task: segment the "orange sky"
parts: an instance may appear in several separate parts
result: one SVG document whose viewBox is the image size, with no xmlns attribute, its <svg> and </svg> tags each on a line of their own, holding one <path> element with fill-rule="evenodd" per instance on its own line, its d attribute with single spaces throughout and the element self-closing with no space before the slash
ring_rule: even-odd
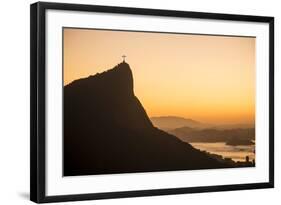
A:
<svg viewBox="0 0 281 205">
<path fill-rule="evenodd" d="M 149 116 L 162 116 L 171 115 L 189 118 L 204 122 L 215 123 L 254 123 L 255 115 L 255 38 L 198 35 L 153 33 L 141 32 L 109 31 L 102 30 L 76 29 L 64 28 L 64 85 L 74 80 L 113 68 L 117 64 L 121 62 L 123 54 L 127 55 L 127 61 L 132 69 L 134 78 L 134 92 L 145 108 Z"/>
</svg>

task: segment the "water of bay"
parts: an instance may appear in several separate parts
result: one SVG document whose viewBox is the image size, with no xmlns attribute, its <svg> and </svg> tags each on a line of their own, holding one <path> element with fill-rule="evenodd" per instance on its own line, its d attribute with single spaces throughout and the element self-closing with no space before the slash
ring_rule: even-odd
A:
<svg viewBox="0 0 281 205">
<path fill-rule="evenodd" d="M 242 145 L 236 146 L 226 145 L 226 144 L 222 142 L 210 143 L 199 143 L 195 142 L 197 143 L 190 143 L 192 146 L 198 149 L 209 152 L 210 153 L 217 154 L 222 156 L 225 158 L 232 158 L 232 160 L 237 161 L 244 161 L 246 160 L 246 156 L 248 156 L 251 162 L 254 158 L 255 160 L 255 145 Z"/>
</svg>

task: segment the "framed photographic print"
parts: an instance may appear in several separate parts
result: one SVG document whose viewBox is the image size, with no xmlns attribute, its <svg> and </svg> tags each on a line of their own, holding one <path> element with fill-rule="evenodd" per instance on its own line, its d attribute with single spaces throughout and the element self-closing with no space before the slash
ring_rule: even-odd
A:
<svg viewBox="0 0 281 205">
<path fill-rule="evenodd" d="M 222 14 L 150 9 L 39 2 L 31 5 L 31 168 L 30 199 L 37 203 L 129 197 L 265 188 L 272 188 L 274 184 L 274 17 Z"/>
</svg>

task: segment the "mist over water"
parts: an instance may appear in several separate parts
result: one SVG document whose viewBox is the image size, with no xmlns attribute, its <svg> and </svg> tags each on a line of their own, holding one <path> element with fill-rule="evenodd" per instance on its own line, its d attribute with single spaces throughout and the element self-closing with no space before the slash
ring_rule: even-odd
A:
<svg viewBox="0 0 281 205">
<path fill-rule="evenodd" d="M 203 150 L 211 153 L 220 155 L 224 157 L 225 158 L 232 158 L 232 160 L 237 161 L 244 161 L 246 160 L 246 156 L 248 156 L 251 162 L 254 158 L 255 160 L 255 155 L 254 151 L 255 149 L 255 145 L 243 145 L 235 146 L 227 145 L 223 142 L 208 143 L 196 142 L 194 143 L 190 143 L 192 146 L 203 151 Z"/>
</svg>

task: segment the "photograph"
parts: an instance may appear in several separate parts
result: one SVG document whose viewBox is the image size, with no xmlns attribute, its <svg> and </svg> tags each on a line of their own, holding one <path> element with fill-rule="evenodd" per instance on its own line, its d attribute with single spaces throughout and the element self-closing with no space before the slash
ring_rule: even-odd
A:
<svg viewBox="0 0 281 205">
<path fill-rule="evenodd" d="M 30 5 L 30 200 L 37 203 L 58 202 L 183 194 L 274 188 L 274 17 L 246 14 L 231 14 L 223 11 L 211 13 L 197 10 L 191 11 L 168 8 L 131 7 L 83 4 L 39 2 Z"/>
<path fill-rule="evenodd" d="M 256 36 L 214 35 L 195 33 L 181 33 L 163 32 L 70 27 L 63 27 L 62 31 L 63 121 L 63 176 L 69 176 L 138 173 L 144 172 L 185 171 L 208 169 L 241 169 L 255 167 L 256 73 Z"/>
</svg>

